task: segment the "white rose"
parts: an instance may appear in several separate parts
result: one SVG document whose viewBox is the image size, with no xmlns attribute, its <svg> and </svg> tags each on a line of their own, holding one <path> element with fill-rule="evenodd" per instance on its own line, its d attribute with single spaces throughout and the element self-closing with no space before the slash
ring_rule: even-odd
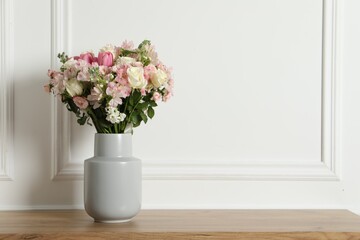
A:
<svg viewBox="0 0 360 240">
<path fill-rule="evenodd" d="M 153 73 L 150 79 L 153 85 L 157 88 L 158 88 L 164 84 L 168 79 L 167 73 L 160 69 L 157 69 L 154 74 Z"/>
<path fill-rule="evenodd" d="M 139 89 L 140 89 L 144 88 L 147 84 L 147 82 L 145 78 L 144 77 L 144 69 L 141 67 L 131 67 L 127 69 L 128 79 L 130 84 L 132 88 Z"/>
<path fill-rule="evenodd" d="M 65 87 L 70 96 L 73 97 L 82 94 L 83 90 L 82 84 L 76 79 L 72 79 L 68 81 L 67 80 Z"/>
<path fill-rule="evenodd" d="M 118 64 L 122 65 L 134 63 L 137 61 L 133 58 L 129 57 L 120 57 L 117 61 Z"/>
</svg>

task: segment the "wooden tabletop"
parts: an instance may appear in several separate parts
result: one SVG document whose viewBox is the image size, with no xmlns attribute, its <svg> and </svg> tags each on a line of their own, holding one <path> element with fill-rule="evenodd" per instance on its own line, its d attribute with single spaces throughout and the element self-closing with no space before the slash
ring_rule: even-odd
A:
<svg viewBox="0 0 360 240">
<path fill-rule="evenodd" d="M 288 240 L 297 239 L 308 240 L 324 239 L 349 240 L 360 239 L 360 217 L 346 210 L 144 210 L 129 223 L 115 224 L 94 223 L 83 210 L 69 210 L 67 211 L 6 211 L 0 212 L 0 240 L 21 239 L 92 239 L 96 240 L 107 239 L 149 239 L 164 240 L 193 239 L 200 240 L 204 239 L 223 240 L 247 239 Z"/>
</svg>

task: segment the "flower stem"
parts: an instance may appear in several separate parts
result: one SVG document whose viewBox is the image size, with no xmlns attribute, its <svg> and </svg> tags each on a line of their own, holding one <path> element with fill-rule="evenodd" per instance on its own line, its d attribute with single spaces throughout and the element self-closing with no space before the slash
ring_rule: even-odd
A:
<svg viewBox="0 0 360 240">
<path fill-rule="evenodd" d="M 125 121 L 125 120 L 121 122 L 120 125 L 120 133 L 124 133 L 125 129 L 126 129 L 126 125 L 127 125 Z M 129 102 L 129 98 L 127 98 L 125 104 L 124 110 L 123 111 L 125 112 L 122 112 L 126 114 L 128 102 Z"/>
<path fill-rule="evenodd" d="M 126 126 L 130 121 L 131 120 L 131 116 L 136 108 L 137 106 L 140 102 L 142 100 L 143 96 L 141 96 L 135 105 L 130 113 L 127 121 L 125 125 L 126 128 Z"/>
<path fill-rule="evenodd" d="M 88 113 L 90 117 L 91 118 L 94 125 L 98 133 L 102 133 L 101 129 L 97 121 L 96 115 L 94 113 L 91 108 L 88 110 Z"/>
</svg>

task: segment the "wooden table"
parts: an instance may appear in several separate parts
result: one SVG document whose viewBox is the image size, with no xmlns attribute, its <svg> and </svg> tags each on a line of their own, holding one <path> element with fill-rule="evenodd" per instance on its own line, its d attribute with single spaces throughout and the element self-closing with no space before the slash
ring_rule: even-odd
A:
<svg viewBox="0 0 360 240">
<path fill-rule="evenodd" d="M 8 211 L 0 212 L 0 239 L 77 239 L 99 240 L 104 239 L 118 239 L 122 240 L 135 239 L 163 240 L 194 239 L 233 240 L 238 239 L 257 240 L 261 239 L 274 240 L 290 240 L 294 239 L 311 240 L 323 240 L 327 239 L 346 240 L 360 239 L 360 217 L 346 210 L 143 210 L 132 222 L 121 224 L 109 224 L 95 223 L 81 210 L 70 210 L 66 211 Z"/>
</svg>

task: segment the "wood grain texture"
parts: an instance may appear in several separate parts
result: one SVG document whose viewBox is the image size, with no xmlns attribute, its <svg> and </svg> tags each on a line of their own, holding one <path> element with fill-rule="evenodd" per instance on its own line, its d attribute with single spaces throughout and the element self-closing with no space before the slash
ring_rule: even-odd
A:
<svg viewBox="0 0 360 240">
<path fill-rule="evenodd" d="M 346 210 L 143 210 L 132 222 L 120 224 L 110 224 L 94 223 L 91 218 L 87 216 L 85 212 L 80 210 L 70 210 L 68 211 L 10 211 L 0 212 L 0 240 L 27 239 L 92 239 L 96 240 L 109 239 L 136 239 L 165 240 L 192 239 L 190 240 L 217 239 L 221 240 L 246 239 L 291 240 L 295 239 L 310 240 L 351 240 L 360 239 L 360 217 Z"/>
</svg>

